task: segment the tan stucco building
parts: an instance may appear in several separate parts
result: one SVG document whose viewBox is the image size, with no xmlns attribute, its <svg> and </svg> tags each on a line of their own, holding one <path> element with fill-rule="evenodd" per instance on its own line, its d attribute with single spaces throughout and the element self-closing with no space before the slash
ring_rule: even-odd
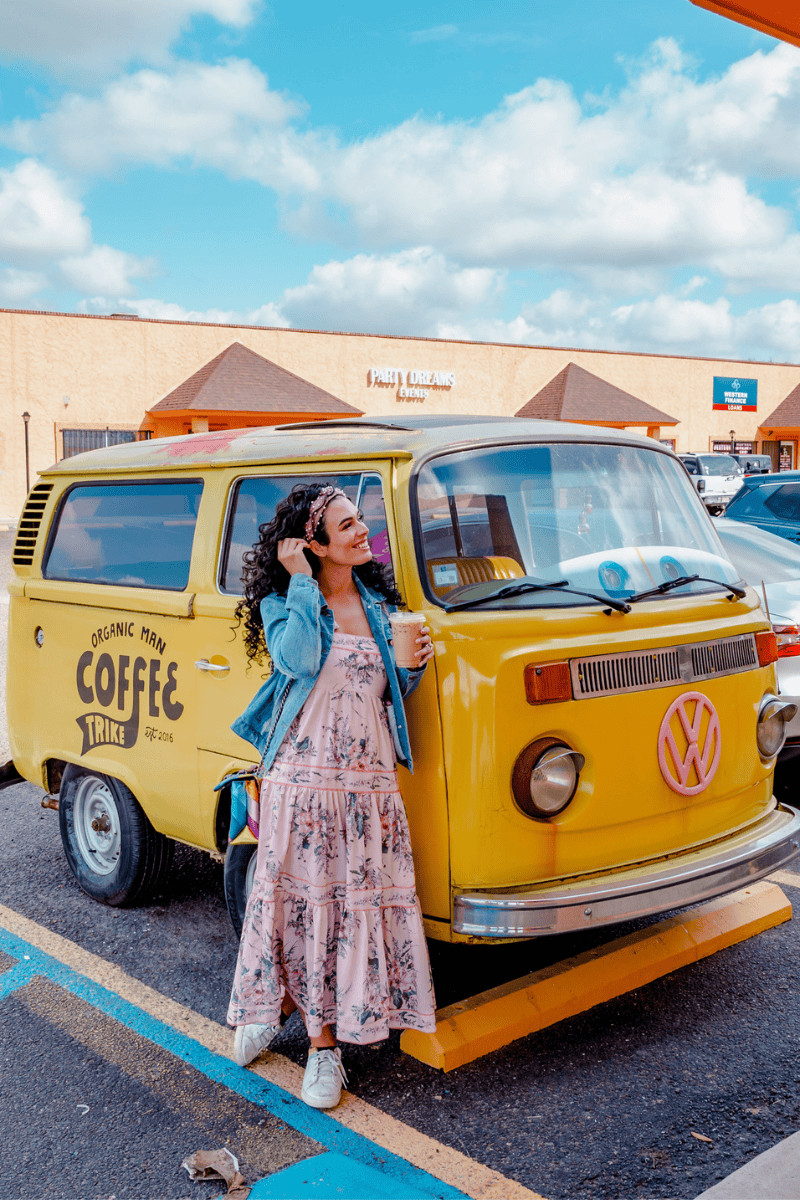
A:
<svg viewBox="0 0 800 1200">
<path fill-rule="evenodd" d="M 769 417 L 800 383 L 800 365 L 556 348 L 151 320 L 126 316 L 100 316 L 0 310 L 0 515 L 15 517 L 25 497 L 25 412 L 28 416 L 30 479 L 55 459 L 101 441 L 159 434 L 158 404 L 181 390 L 184 384 L 236 342 L 310 387 L 298 402 L 298 415 L 318 392 L 367 415 L 415 411 L 515 415 L 572 363 L 671 419 L 664 426 L 634 421 L 630 426 L 674 443 L 677 451 L 730 449 L 731 430 L 742 452 L 768 450 L 783 467 L 797 467 L 800 426 L 770 426 Z M 214 428 L 214 414 L 205 408 L 197 417 L 184 405 L 168 432 Z M 715 379 L 718 399 L 726 393 L 734 407 L 714 409 Z M 283 400 L 275 420 L 293 419 Z M 743 411 L 736 406 L 756 399 L 755 411 Z M 242 407 L 241 400 L 232 399 L 231 408 Z"/>
</svg>

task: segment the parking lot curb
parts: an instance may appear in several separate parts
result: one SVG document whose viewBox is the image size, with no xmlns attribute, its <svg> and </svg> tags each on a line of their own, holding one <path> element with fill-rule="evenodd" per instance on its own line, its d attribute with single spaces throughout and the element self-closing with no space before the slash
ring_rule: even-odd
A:
<svg viewBox="0 0 800 1200">
<path fill-rule="evenodd" d="M 429 1035 L 409 1030 L 402 1034 L 401 1047 L 408 1055 L 446 1072 L 477 1059 L 520 1038 L 642 986 L 691 963 L 791 919 L 792 905 L 778 885 L 763 880 L 729 895 L 706 902 L 635 933 L 439 1010 L 436 1033 Z"/>
</svg>

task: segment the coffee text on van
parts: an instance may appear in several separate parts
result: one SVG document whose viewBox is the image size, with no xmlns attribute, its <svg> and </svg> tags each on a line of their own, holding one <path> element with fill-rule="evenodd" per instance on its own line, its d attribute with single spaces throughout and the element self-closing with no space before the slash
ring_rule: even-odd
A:
<svg viewBox="0 0 800 1200">
<path fill-rule="evenodd" d="M 177 661 L 165 662 L 163 657 L 145 657 L 133 652 L 113 655 L 105 651 L 96 656 L 94 649 L 87 649 L 79 657 L 76 672 L 76 684 L 79 697 L 84 704 L 100 706 L 104 710 L 86 712 L 75 718 L 83 736 L 81 756 L 96 746 L 115 745 L 131 750 L 138 740 L 142 694 L 146 692 L 147 714 L 154 719 L 163 714 L 170 721 L 178 721 L 184 710 L 183 704 L 175 698 L 177 687 Z M 134 622 L 115 622 L 92 633 L 92 647 L 116 637 L 127 637 L 136 640 Z M 166 655 L 166 642 L 153 630 L 142 625 L 138 641 L 154 648 L 162 656 Z M 130 691 L 131 714 L 123 720 L 116 719 L 107 710 L 114 708 L 123 714 L 128 706 Z"/>
</svg>

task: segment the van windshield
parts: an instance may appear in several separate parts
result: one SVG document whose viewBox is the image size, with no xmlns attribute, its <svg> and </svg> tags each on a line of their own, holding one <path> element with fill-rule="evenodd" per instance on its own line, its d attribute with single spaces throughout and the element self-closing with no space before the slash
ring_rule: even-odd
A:
<svg viewBox="0 0 800 1200">
<path fill-rule="evenodd" d="M 701 468 L 703 474 L 707 476 L 727 476 L 736 475 L 740 469 L 738 463 L 734 460 L 732 456 L 726 455 L 719 454 L 701 457 L 699 461 Z"/>
<path fill-rule="evenodd" d="M 669 455 L 642 447 L 610 444 L 561 443 L 549 445 L 509 445 L 444 455 L 424 465 L 417 478 L 418 531 L 429 593 L 443 604 L 478 596 L 499 607 L 549 607 L 593 603 L 560 589 L 491 598 L 492 594 L 515 582 L 558 583 L 618 600 L 689 574 L 731 584 L 739 578 L 680 462 Z M 665 593 L 662 599 L 713 589 L 713 584 L 697 580 Z"/>
</svg>

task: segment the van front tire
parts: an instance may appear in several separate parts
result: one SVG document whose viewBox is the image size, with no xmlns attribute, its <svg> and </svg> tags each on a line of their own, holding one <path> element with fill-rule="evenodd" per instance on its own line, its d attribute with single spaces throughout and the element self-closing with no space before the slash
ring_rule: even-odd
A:
<svg viewBox="0 0 800 1200">
<path fill-rule="evenodd" d="M 95 900 L 116 908 L 145 902 L 159 889 L 169 871 L 175 844 L 153 828 L 135 797 L 126 786 L 114 778 L 71 763 L 64 771 L 59 792 L 59 820 L 62 842 L 68 863 L 80 887 Z"/>
<path fill-rule="evenodd" d="M 257 845 L 252 843 L 229 845 L 226 853 L 224 869 L 224 890 L 226 905 L 237 939 L 241 937 L 247 901 L 252 888 L 257 856 Z"/>
</svg>

